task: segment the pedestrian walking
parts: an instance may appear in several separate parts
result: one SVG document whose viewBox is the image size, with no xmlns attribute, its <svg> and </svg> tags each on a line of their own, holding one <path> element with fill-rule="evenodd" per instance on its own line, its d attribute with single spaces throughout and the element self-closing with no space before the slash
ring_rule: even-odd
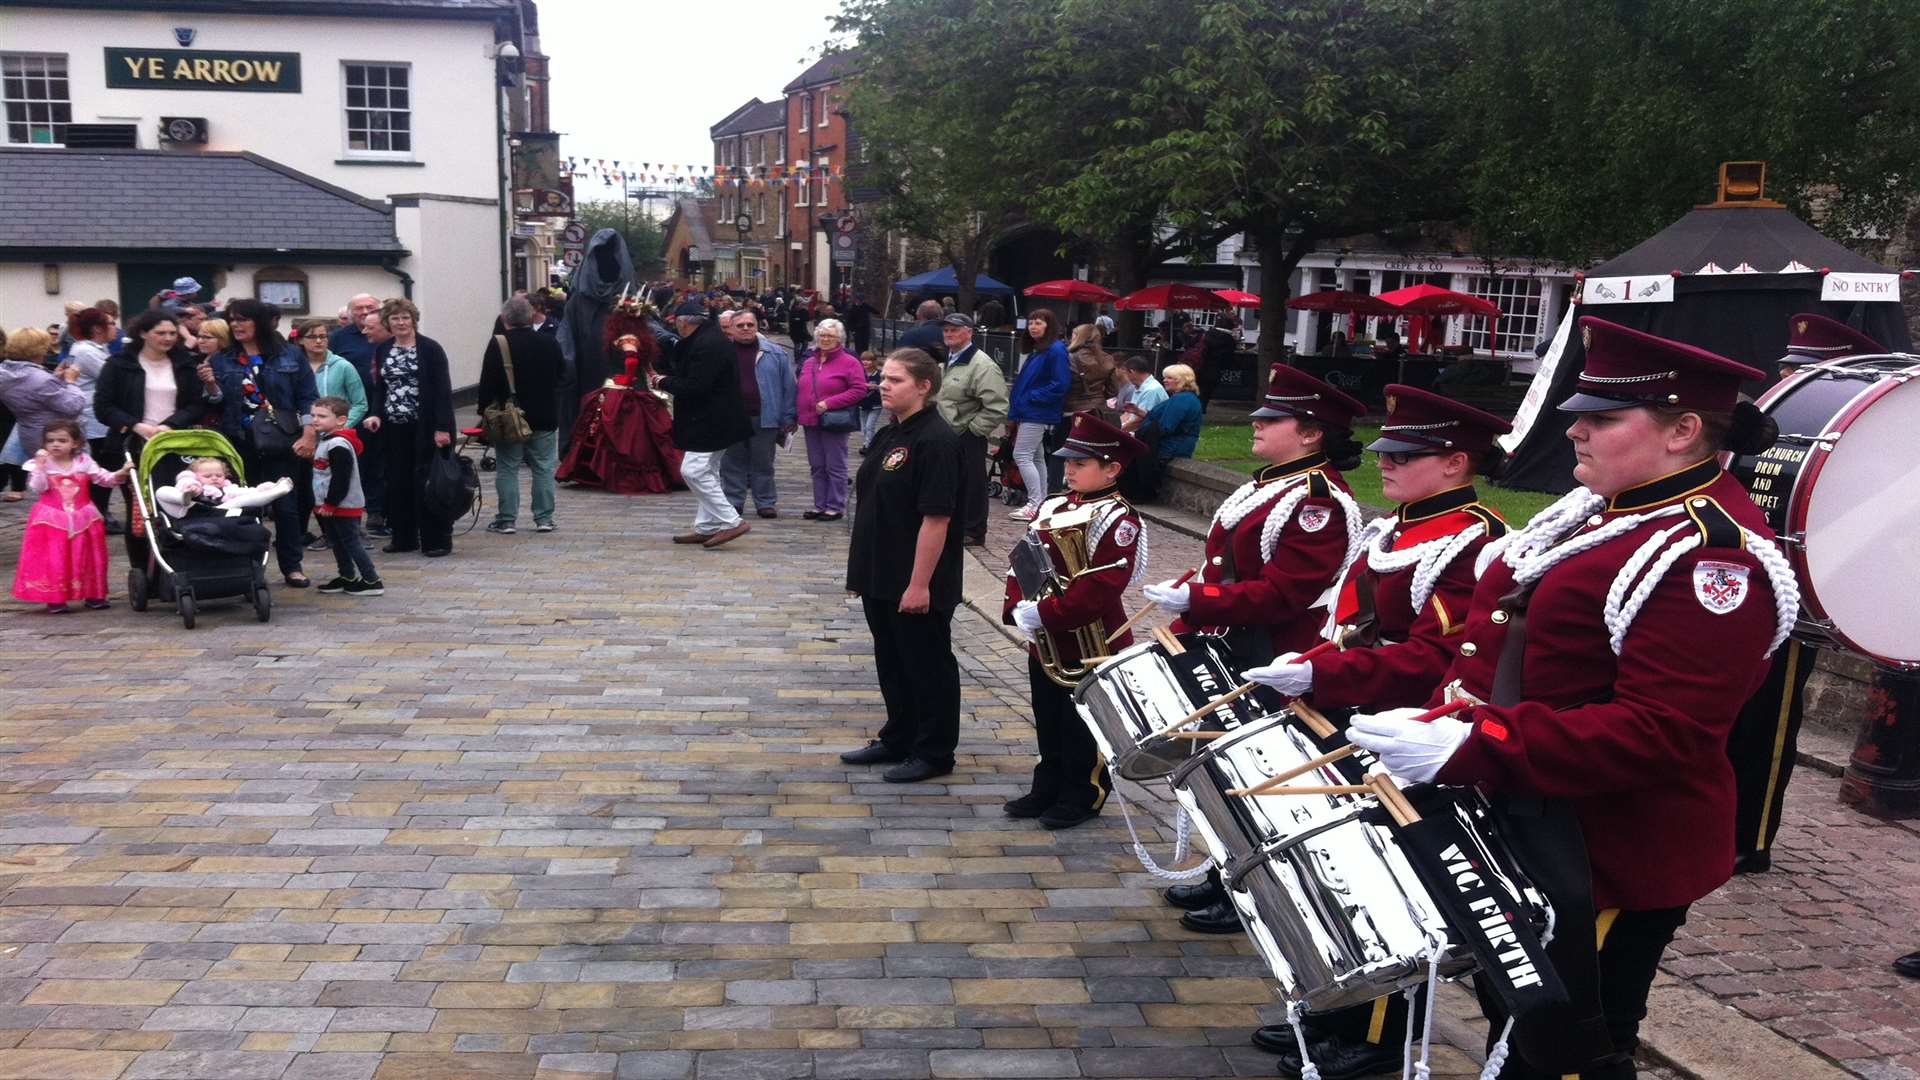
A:
<svg viewBox="0 0 1920 1080">
<path fill-rule="evenodd" d="M 483 355 L 477 400 L 483 414 L 487 409 L 505 407 L 509 401 L 518 403 L 531 434 L 523 441 L 504 441 L 495 446 L 495 513 L 486 530 L 499 534 L 514 534 L 520 498 L 519 477 L 523 463 L 530 472 L 533 520 L 536 533 L 554 532 L 555 492 L 560 416 L 560 388 L 566 368 L 559 336 L 534 327 L 537 306 L 526 297 L 512 297 L 501 310 L 505 332 L 494 336 Z"/>
<path fill-rule="evenodd" d="M 850 433 L 859 427 L 857 405 L 868 394 L 865 373 L 856 356 L 842 346 L 845 328 L 838 320 L 824 319 L 814 327 L 814 346 L 806 355 L 799 378 L 800 394 L 798 420 L 805 437 L 808 460 L 813 483 L 814 508 L 803 517 L 835 522 L 845 515 L 847 491 L 847 444 Z"/>
<path fill-rule="evenodd" d="M 873 639 L 876 673 L 887 712 L 886 724 L 866 747 L 840 755 L 848 764 L 895 764 L 882 775 L 888 783 L 912 783 L 951 773 L 958 736 L 960 696 L 958 666 L 952 650 L 950 621 L 961 598 L 961 545 L 954 519 L 959 493 L 959 441 L 933 405 L 943 378 L 939 364 L 918 350 L 902 348 L 889 355 L 882 369 L 882 399 L 894 420 L 880 431 L 856 478 L 857 503 L 846 578 L 848 591 L 859 597 Z"/>
<path fill-rule="evenodd" d="M 958 313 L 942 318 L 943 344 L 948 357 L 938 398 L 938 411 L 959 437 L 961 448 L 961 480 L 960 513 L 964 546 L 983 546 L 986 539 L 988 504 L 986 488 L 988 441 L 1002 430 L 1008 414 L 1009 400 L 1006 380 L 993 358 L 974 344 L 975 323 L 971 317 Z"/>
<path fill-rule="evenodd" d="M 727 448 L 751 436 L 752 424 L 743 404 L 735 345 L 724 336 L 717 321 L 708 319 L 706 306 L 698 300 L 687 300 L 674 311 L 679 338 L 668 360 L 670 374 L 653 376 L 653 385 L 674 397 L 672 435 L 674 446 L 683 451 L 681 479 L 699 500 L 691 532 L 673 537 L 673 542 L 717 548 L 751 531 L 727 498 L 720 474 L 722 456 Z"/>
</svg>

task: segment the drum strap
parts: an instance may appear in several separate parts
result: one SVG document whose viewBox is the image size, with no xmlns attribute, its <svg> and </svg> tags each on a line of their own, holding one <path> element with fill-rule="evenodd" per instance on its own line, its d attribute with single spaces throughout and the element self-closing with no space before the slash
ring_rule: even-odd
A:
<svg viewBox="0 0 1920 1080">
<path fill-rule="evenodd" d="M 1350 624 L 1354 628 L 1343 640 L 1343 647 L 1361 647 L 1370 648 L 1380 644 L 1378 611 L 1375 594 L 1377 575 L 1371 568 L 1363 564 L 1356 571 L 1354 579 L 1355 588 L 1356 610 Z"/>
<path fill-rule="evenodd" d="M 1551 1008 L 1513 1028 L 1513 1045 L 1526 1063 L 1550 1073 L 1575 1072 L 1615 1055 L 1599 1000 L 1597 945 L 1590 865 L 1582 829 L 1569 804 L 1558 800 L 1492 799 L 1494 814 L 1519 863 L 1551 905 L 1555 914 L 1555 934 L 1546 945 L 1547 958 L 1566 988 L 1569 1000 L 1565 1008 Z M 1516 585 L 1499 602 L 1511 617 L 1492 681 L 1490 703 L 1500 707 L 1520 703 L 1528 605 L 1535 582 Z"/>
</svg>

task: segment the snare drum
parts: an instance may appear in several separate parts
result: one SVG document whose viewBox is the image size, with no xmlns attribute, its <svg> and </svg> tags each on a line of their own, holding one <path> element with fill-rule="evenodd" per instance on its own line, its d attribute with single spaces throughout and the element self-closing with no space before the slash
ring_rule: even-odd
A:
<svg viewBox="0 0 1920 1080">
<path fill-rule="evenodd" d="M 1732 456 L 1727 468 L 1743 482 L 1767 517 L 1799 579 L 1802 609 L 1796 635 L 1817 645 L 1846 647 L 1889 666 L 1920 666 L 1920 605 L 1896 600 L 1920 575 L 1920 460 L 1914 453 L 1920 415 L 1920 356 L 1889 355 L 1856 357 L 1804 367 L 1761 395 L 1756 404 L 1775 419 L 1781 433 L 1776 445 L 1761 454 Z"/>
<path fill-rule="evenodd" d="M 1238 686 L 1228 649 L 1218 636 L 1192 632 L 1176 639 L 1186 651 L 1175 655 L 1153 639 L 1138 643 L 1109 659 L 1084 678 L 1074 691 L 1075 706 L 1114 773 L 1137 782 L 1165 776 L 1195 753 L 1203 740 L 1150 736 Z M 1236 730 L 1266 715 L 1250 694 L 1220 707 L 1203 720 L 1182 730 L 1219 732 Z"/>
<path fill-rule="evenodd" d="M 1277 978 L 1283 997 L 1311 1012 L 1330 1011 L 1372 1000 L 1424 981 L 1431 945 L 1442 946 L 1441 974 L 1456 977 L 1475 965 L 1463 936 L 1454 932 L 1401 850 L 1382 812 L 1370 797 L 1358 795 L 1232 796 L 1228 790 L 1251 786 L 1320 755 L 1323 747 L 1287 714 L 1277 714 L 1201 749 L 1175 772 L 1175 794 L 1194 819 L 1196 831 L 1219 864 L 1245 928 Z M 1439 804 L 1457 817 L 1474 844 L 1473 865 L 1543 924 L 1545 907 L 1494 830 L 1483 800 L 1466 788 Z M 1292 784 L 1348 785 L 1361 778 L 1364 753 L 1297 778 Z"/>
</svg>

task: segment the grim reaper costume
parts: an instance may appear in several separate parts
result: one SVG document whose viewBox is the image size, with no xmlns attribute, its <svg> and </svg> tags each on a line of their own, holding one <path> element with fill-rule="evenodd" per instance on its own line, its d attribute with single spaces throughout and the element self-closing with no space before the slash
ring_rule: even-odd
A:
<svg viewBox="0 0 1920 1080">
<path fill-rule="evenodd" d="M 579 413 L 582 396 L 598 390 L 608 377 L 606 345 L 603 336 L 606 317 L 615 302 L 634 286 L 634 268 L 623 237 L 613 229 L 600 229 L 591 236 L 583 259 L 572 280 L 564 310 L 565 331 L 572 341 L 573 366 L 563 377 L 560 392 L 560 432 L 569 439 Z"/>
</svg>

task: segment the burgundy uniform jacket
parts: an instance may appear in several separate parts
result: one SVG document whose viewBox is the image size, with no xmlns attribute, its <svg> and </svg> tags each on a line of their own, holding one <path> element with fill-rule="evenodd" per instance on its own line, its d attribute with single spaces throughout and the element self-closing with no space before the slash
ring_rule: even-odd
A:
<svg viewBox="0 0 1920 1080">
<path fill-rule="evenodd" d="M 1729 879 L 1736 784 L 1725 748 L 1735 715 L 1763 677 L 1776 618 L 1774 591 L 1760 562 L 1740 546 L 1740 531 L 1773 540 L 1764 518 L 1741 485 L 1711 460 L 1620 494 L 1557 547 L 1622 516 L 1683 503 L 1688 513 L 1644 522 L 1622 536 L 1566 558 L 1540 577 L 1527 609 L 1521 702 L 1505 708 L 1482 704 L 1457 715 L 1473 729 L 1436 778 L 1444 784 L 1478 784 L 1493 794 L 1570 800 L 1586 835 L 1597 908 L 1654 909 L 1690 904 Z M 1464 633 L 1450 639 L 1456 656 L 1445 677 L 1476 698 L 1487 700 L 1512 614 L 1502 603 L 1515 581 L 1505 557 L 1496 557 L 1478 580 Z M 1704 540 L 1670 567 L 1634 617 L 1616 657 L 1604 615 L 1608 591 L 1620 570 L 1654 532 L 1686 524 Z"/>
<path fill-rule="evenodd" d="M 1306 495 L 1294 505 L 1273 546 L 1271 560 L 1262 556 L 1262 534 L 1273 511 L 1289 500 L 1289 494 L 1278 495 L 1228 528 L 1217 514 L 1205 542 L 1205 560 L 1198 581 L 1190 589 L 1191 606 L 1171 628 L 1177 633 L 1224 626 L 1267 626 L 1275 653 L 1306 650 L 1318 640 L 1328 611 L 1315 605 L 1333 585 L 1346 563 L 1349 538 L 1347 511 L 1331 492 L 1351 493 L 1346 482 L 1321 453 L 1261 469 L 1250 486 L 1263 490 L 1275 484 L 1302 484 Z"/>
<path fill-rule="evenodd" d="M 1412 592 L 1417 565 L 1382 573 L 1368 569 L 1368 555 L 1364 550 L 1349 569 L 1336 608 L 1338 621 L 1344 625 L 1358 613 L 1358 576 L 1365 574 L 1371 581 L 1379 645 L 1348 649 L 1314 658 L 1312 701 L 1322 708 L 1355 707 L 1367 712 L 1419 705 L 1439 686 L 1454 655 L 1449 638 L 1463 632 L 1475 584 L 1474 568 L 1481 549 L 1507 532 L 1506 522 L 1478 500 L 1474 488 L 1465 486 L 1401 506 L 1390 539 L 1390 550 L 1400 553 L 1427 543 L 1440 544 L 1472 528 L 1481 526 L 1481 535 L 1454 553 L 1418 611 L 1413 609 Z"/>
</svg>

